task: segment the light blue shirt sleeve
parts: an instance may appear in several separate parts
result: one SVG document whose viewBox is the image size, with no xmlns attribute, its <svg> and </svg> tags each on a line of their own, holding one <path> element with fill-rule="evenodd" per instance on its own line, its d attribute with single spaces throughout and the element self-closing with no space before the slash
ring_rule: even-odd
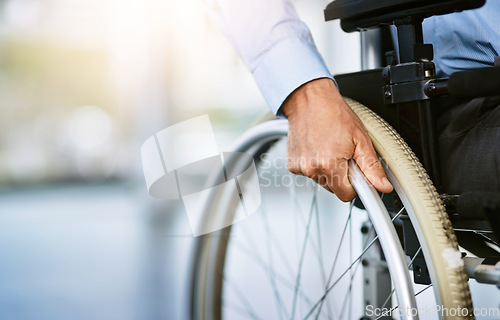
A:
<svg viewBox="0 0 500 320">
<path fill-rule="evenodd" d="M 254 76 L 258 86 L 272 111 L 280 116 L 279 109 L 287 97 L 296 89 L 303 84 L 315 79 L 324 78 L 329 78 L 333 79 L 315 45 L 309 29 L 300 19 L 291 0 L 204 0 L 206 9 L 213 22 L 221 29 L 243 60 Z"/>
<path fill-rule="evenodd" d="M 273 112 L 277 114 L 280 107 L 287 97 L 297 88 L 303 84 L 315 79 L 322 78 L 333 78 L 324 63 L 315 46 L 304 42 L 303 40 L 296 38 L 289 38 L 281 41 L 274 46 L 262 57 L 257 66 L 253 71 L 254 77 L 265 99 Z"/>
</svg>

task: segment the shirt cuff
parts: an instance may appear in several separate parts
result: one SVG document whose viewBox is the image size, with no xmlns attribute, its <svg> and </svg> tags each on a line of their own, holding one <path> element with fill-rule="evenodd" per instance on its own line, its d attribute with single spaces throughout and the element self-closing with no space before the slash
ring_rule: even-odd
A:
<svg viewBox="0 0 500 320">
<path fill-rule="evenodd" d="M 285 100 L 292 92 L 303 84 L 315 79 L 324 78 L 329 78 L 334 80 L 327 68 L 315 46 L 305 42 L 298 38 L 291 38 L 280 41 L 262 56 L 257 66 L 252 72 L 259 88 L 273 113 L 279 116 L 284 116 L 277 113 Z"/>
</svg>

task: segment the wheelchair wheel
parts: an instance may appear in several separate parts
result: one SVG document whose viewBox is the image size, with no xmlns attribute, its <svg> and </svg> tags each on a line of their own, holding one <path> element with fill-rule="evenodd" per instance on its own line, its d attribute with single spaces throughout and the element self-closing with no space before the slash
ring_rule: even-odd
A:
<svg viewBox="0 0 500 320">
<path fill-rule="evenodd" d="M 468 281 L 453 230 L 438 194 L 417 158 L 397 133 L 382 119 L 367 108 L 354 101 L 345 99 L 362 120 L 385 167 L 389 179 L 395 188 L 392 195 L 382 195 L 384 202 L 367 202 L 366 191 L 357 189 L 358 194 L 367 210 L 360 209 L 358 203 L 345 204 L 306 178 L 290 174 L 286 168 L 286 143 L 287 123 L 283 120 L 267 121 L 248 131 L 239 142 L 235 151 L 250 153 L 256 159 L 261 189 L 261 208 L 245 219 L 221 230 L 198 238 L 192 278 L 191 309 L 193 319 L 473 319 Z M 393 271 L 393 257 L 397 251 L 388 251 L 384 243 L 400 244 L 402 240 L 395 230 L 399 230 L 403 216 L 410 221 L 417 239 L 417 248 L 411 255 L 407 255 L 403 274 Z M 387 207 L 394 230 L 381 232 L 375 226 L 379 218 L 373 220 L 372 207 Z M 401 289 L 400 283 L 407 281 L 408 277 L 419 277 L 421 272 L 428 273 L 431 284 L 411 284 L 407 289 Z M 228 216 L 234 208 L 226 202 L 229 197 L 217 195 L 207 200 L 206 206 L 226 207 Z M 415 264 L 415 259 L 422 254 L 425 259 L 426 270 Z M 410 294 L 416 305 L 403 304 L 401 297 Z M 206 219 L 228 219 L 224 215 Z"/>
</svg>

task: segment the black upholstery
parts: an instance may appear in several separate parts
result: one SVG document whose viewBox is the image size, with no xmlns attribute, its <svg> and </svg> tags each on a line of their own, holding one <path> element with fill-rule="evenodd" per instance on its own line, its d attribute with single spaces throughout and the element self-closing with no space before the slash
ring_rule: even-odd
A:
<svg viewBox="0 0 500 320">
<path fill-rule="evenodd" d="M 410 17 L 417 19 L 422 19 L 434 15 L 439 15 L 481 7 L 487 0 L 337 0 L 329 3 L 324 11 L 326 21 L 340 18 L 343 31 L 349 32 L 376 27 L 386 24 L 392 24 L 395 20 Z"/>
</svg>

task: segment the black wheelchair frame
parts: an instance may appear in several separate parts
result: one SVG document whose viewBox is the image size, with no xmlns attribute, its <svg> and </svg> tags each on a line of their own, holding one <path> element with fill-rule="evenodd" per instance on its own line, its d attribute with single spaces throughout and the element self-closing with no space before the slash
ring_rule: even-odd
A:
<svg viewBox="0 0 500 320">
<path fill-rule="evenodd" d="M 498 246 L 500 237 L 500 192 L 484 193 L 469 193 L 458 195 L 442 193 L 438 138 L 436 120 L 442 105 L 450 105 L 451 101 L 462 101 L 476 97 L 500 94 L 500 59 L 495 61 L 495 67 L 491 67 L 454 73 L 449 79 L 438 79 L 435 74 L 432 44 L 424 44 L 422 22 L 427 17 L 478 8 L 484 5 L 486 0 L 336 0 L 329 4 L 324 11 L 326 21 L 340 19 L 342 29 L 347 32 L 360 31 L 376 28 L 380 28 L 382 34 L 381 55 L 386 59 L 380 63 L 386 67 L 335 76 L 340 92 L 345 96 L 360 102 L 376 112 L 397 130 L 417 155 L 440 193 L 455 230 L 461 246 L 481 257 L 489 257 L 484 263 L 495 265 L 500 259 L 500 254 L 486 245 L 485 241 Z M 403 220 L 402 230 L 406 253 L 411 256 L 417 240 L 410 223 Z M 398 52 L 392 44 L 389 25 L 395 25 L 397 29 Z M 430 278 L 424 274 L 414 278 L 415 282 L 423 284 L 430 283 Z M 416 263 L 425 269 L 425 262 L 422 254 Z M 477 230 L 488 232 L 488 238 L 481 233 Z"/>
</svg>

